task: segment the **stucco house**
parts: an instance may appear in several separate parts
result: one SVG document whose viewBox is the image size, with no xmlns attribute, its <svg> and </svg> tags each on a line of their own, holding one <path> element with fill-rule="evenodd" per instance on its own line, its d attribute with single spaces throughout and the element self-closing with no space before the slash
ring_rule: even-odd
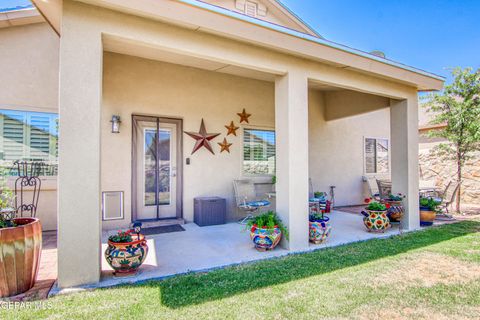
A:
<svg viewBox="0 0 480 320">
<path fill-rule="evenodd" d="M 45 179 L 40 215 L 46 230 L 58 229 L 58 286 L 65 287 L 98 282 L 100 277 L 102 231 L 129 226 L 133 220 L 170 220 L 176 223 L 193 221 L 193 198 L 200 196 L 220 196 L 227 199 L 228 219 L 234 222 L 242 213 L 235 208 L 232 180 L 244 177 L 252 179 L 262 188 L 271 188 L 272 172 L 277 176 L 275 208 L 289 228 L 290 240 L 283 245 L 291 251 L 299 251 L 308 246 L 308 195 L 310 178 L 316 190 L 326 191 L 336 185 L 335 202 L 336 206 L 362 204 L 366 192 L 362 176 L 385 175 L 391 177 L 394 192 L 406 193 L 406 217 L 403 222 L 403 229 L 413 230 L 419 227 L 418 198 L 418 91 L 441 90 L 444 81 L 442 77 L 325 39 L 277 0 L 139 0 L 135 1 L 119 0 L 48 1 L 34 0 L 36 8 L 9 12 L 0 15 L 0 101 L 3 162 L 19 158 L 40 158 L 59 168 Z M 214 154 L 203 148 L 192 154 L 196 141 L 183 132 L 198 132 L 203 118 L 207 133 L 222 133 L 211 141 Z M 45 127 L 38 137 L 44 141 L 42 147 L 36 146 L 30 132 L 39 127 L 33 121 L 39 117 Z M 7 137 L 13 119 L 24 122 L 19 140 Z M 154 137 L 164 146 L 153 153 L 149 147 Z M 232 122 L 239 128 L 236 135 L 227 135 L 226 127 Z M 220 152 L 219 144 L 226 137 L 231 152 Z M 152 179 L 159 179 L 158 195 L 151 186 Z M 249 113 L 248 122 L 240 122 L 239 113 Z M 112 121 L 119 120 L 118 129 L 112 130 Z M 159 157 L 159 165 L 152 164 Z"/>
</svg>

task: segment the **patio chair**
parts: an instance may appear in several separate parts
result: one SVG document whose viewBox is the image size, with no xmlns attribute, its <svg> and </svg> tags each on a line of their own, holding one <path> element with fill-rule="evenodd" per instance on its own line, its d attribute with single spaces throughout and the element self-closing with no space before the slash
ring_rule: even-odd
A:
<svg viewBox="0 0 480 320">
<path fill-rule="evenodd" d="M 449 210 L 448 209 L 451 205 L 451 204 L 455 202 L 456 197 L 459 186 L 458 182 L 450 182 L 446 187 L 442 194 L 439 194 L 436 201 L 441 202 L 439 206 L 443 212 L 444 209 L 448 215 L 449 214 Z"/>
<path fill-rule="evenodd" d="M 235 199 L 237 208 L 247 213 L 245 217 L 239 220 L 239 224 L 246 224 L 246 222 L 254 217 L 254 213 L 260 211 L 260 209 L 265 208 L 270 206 L 270 202 L 266 200 L 262 199 L 258 199 L 256 195 L 255 186 L 252 180 L 245 179 L 241 180 L 233 180 Z"/>
<path fill-rule="evenodd" d="M 376 201 L 379 201 L 380 199 L 380 195 L 377 182 L 375 177 L 364 177 L 364 181 L 367 183 L 370 194 L 370 197 Z"/>
<path fill-rule="evenodd" d="M 383 199 L 388 198 L 392 191 L 392 185 L 390 181 L 384 180 L 379 180 L 377 179 L 376 181 L 378 186 L 379 194 L 380 199 Z"/>
</svg>

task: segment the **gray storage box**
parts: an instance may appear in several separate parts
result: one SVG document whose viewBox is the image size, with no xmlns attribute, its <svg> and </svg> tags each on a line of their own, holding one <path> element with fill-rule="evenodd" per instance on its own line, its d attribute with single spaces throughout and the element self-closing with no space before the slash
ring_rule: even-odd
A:
<svg viewBox="0 0 480 320">
<path fill-rule="evenodd" d="M 194 221 L 197 225 L 202 226 L 217 225 L 226 223 L 226 199 L 218 197 L 198 197 L 194 199 Z"/>
</svg>

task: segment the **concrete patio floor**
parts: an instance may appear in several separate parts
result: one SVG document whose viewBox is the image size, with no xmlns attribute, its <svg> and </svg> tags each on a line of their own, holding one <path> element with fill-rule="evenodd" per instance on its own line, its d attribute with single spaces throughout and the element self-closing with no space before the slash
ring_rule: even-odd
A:
<svg viewBox="0 0 480 320">
<path fill-rule="evenodd" d="M 293 253 L 279 246 L 274 251 L 259 252 L 255 249 L 244 226 L 234 223 L 216 226 L 200 227 L 193 223 L 183 225 L 185 231 L 148 236 L 149 253 L 137 276 L 126 278 L 115 278 L 105 259 L 102 259 L 102 278 L 100 283 L 82 288 L 94 288 L 114 286 L 119 284 L 132 283 L 153 279 L 159 279 L 183 273 L 204 271 L 227 266 L 287 255 Z M 399 226 L 395 225 L 383 234 L 370 233 L 366 231 L 361 216 L 356 214 L 335 211 L 327 216 L 331 217 L 332 231 L 331 235 L 327 242 L 319 245 L 310 244 L 306 252 L 358 241 L 391 236 L 400 233 Z M 106 235 L 105 233 L 102 246 L 102 253 L 106 248 Z M 54 288 L 52 294 L 58 293 L 58 289 Z"/>
</svg>

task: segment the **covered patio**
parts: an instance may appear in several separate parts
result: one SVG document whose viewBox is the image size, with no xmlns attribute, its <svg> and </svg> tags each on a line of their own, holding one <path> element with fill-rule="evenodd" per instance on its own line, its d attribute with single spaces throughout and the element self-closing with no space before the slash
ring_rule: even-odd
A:
<svg viewBox="0 0 480 320">
<path fill-rule="evenodd" d="M 147 258 L 136 276 L 124 278 L 115 278 L 105 259 L 102 257 L 102 274 L 100 282 L 83 288 L 90 288 L 107 287 L 125 283 L 131 283 L 155 279 L 159 279 L 190 272 L 202 272 L 233 265 L 284 256 L 293 252 L 279 246 L 273 251 L 260 252 L 255 249 L 249 237 L 249 232 L 241 225 L 237 223 L 204 227 L 200 227 L 193 223 L 183 225 L 185 231 L 147 236 L 149 251 Z M 367 232 L 363 224 L 361 215 L 339 211 L 334 211 L 327 215 L 331 218 L 332 232 L 327 242 L 317 245 L 311 244 L 303 250 L 296 253 L 313 251 L 359 241 L 393 236 L 402 232 L 398 224 L 389 229 L 384 233 L 373 233 Z M 109 232 L 104 232 L 102 239 L 102 249 L 105 250 Z M 55 287 L 50 294 L 62 292 L 61 288 Z"/>
<path fill-rule="evenodd" d="M 308 240 L 308 209 L 309 177 L 319 191 L 327 191 L 329 186 L 337 185 L 337 205 L 356 204 L 362 201 L 363 136 L 389 135 L 391 149 L 389 158 L 393 192 L 405 193 L 403 230 L 419 229 L 418 200 L 418 113 L 417 90 L 440 87 L 442 82 L 425 73 L 402 69 L 398 65 L 358 52 L 347 52 L 321 40 L 312 41 L 218 14 L 212 20 L 212 13 L 175 2 L 163 2 L 147 16 L 175 14 L 174 18 L 163 16 L 156 21 L 107 9 L 66 1 L 63 10 L 60 62 L 60 119 L 58 247 L 58 285 L 62 288 L 101 283 L 114 283 L 102 267 L 104 242 L 101 231 L 128 227 L 148 204 L 145 184 L 135 178 L 144 175 L 145 140 L 135 141 L 138 132 L 144 135 L 153 129 L 158 137 L 160 119 L 167 120 L 176 149 L 170 149 L 168 176 L 175 178 L 174 208 L 164 216 L 160 213 L 157 192 L 154 196 L 156 209 L 139 218 L 174 218 L 176 223 L 186 221 L 186 232 L 164 234 L 152 238 L 151 251 L 140 279 L 156 277 L 255 260 L 264 257 L 314 250 Z M 204 119 L 209 134 L 225 132 L 225 128 L 243 108 L 252 114 L 252 122 L 238 124 L 243 128 L 268 128 L 275 133 L 276 210 L 289 230 L 290 238 L 275 251 L 262 255 L 253 250 L 247 236 L 236 223 L 199 229 L 190 223 L 194 216 L 193 201 L 195 197 L 220 196 L 226 199 L 228 219 L 233 222 L 237 211 L 233 199 L 232 181 L 244 176 L 242 138 L 223 135 L 238 145 L 231 153 L 212 154 L 203 149 L 192 155 L 195 142 L 182 133 L 196 131 Z M 332 213 L 333 233 L 326 246 L 377 237 L 364 231 L 361 217 L 342 213 Z M 120 215 L 111 219 L 104 214 L 105 194 L 109 192 L 117 192 Z M 111 116 L 120 116 L 122 123 L 119 131 L 111 130 Z M 254 177 L 259 185 L 271 180 L 271 176 Z M 148 128 L 134 123 L 139 116 L 150 124 Z M 253 35 L 258 36 L 253 45 L 245 41 Z M 187 17 L 194 20 L 172 22 Z M 211 30 L 231 30 L 223 34 Z"/>
</svg>

